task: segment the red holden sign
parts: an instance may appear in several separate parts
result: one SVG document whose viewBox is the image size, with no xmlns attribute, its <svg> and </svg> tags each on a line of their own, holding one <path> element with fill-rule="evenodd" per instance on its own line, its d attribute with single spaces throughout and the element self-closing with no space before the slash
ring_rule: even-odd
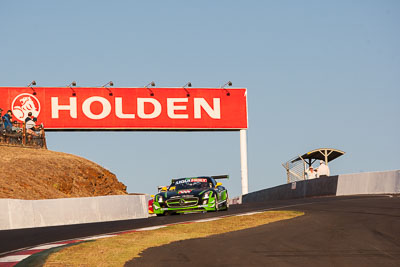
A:
<svg viewBox="0 0 400 267">
<path fill-rule="evenodd" d="M 30 111 L 38 118 L 38 122 L 43 124 L 47 130 L 89 130 L 93 129 L 106 130 L 134 130 L 171 129 L 175 130 L 216 129 L 224 130 L 247 129 L 247 89 L 228 89 L 229 95 L 225 89 L 209 88 L 188 88 L 189 96 L 183 88 L 151 88 L 151 92 L 148 88 L 96 88 L 90 87 L 86 88 L 80 87 L 76 88 L 62 87 L 0 87 L 0 107 L 5 111 L 12 110 L 14 120 L 24 121 Z"/>
</svg>

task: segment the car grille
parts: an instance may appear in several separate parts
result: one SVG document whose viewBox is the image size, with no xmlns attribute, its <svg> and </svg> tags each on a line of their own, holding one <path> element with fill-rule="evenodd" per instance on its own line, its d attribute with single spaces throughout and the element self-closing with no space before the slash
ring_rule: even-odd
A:
<svg viewBox="0 0 400 267">
<path fill-rule="evenodd" d="M 171 199 L 167 200 L 166 203 L 168 206 L 169 207 L 185 207 L 196 206 L 198 203 L 198 198 L 196 197 L 190 197 L 192 198 L 187 198 Z"/>
</svg>

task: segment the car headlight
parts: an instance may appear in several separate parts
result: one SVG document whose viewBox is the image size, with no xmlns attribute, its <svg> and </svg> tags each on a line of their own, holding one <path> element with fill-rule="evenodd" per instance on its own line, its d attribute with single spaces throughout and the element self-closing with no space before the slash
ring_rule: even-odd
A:
<svg viewBox="0 0 400 267">
<path fill-rule="evenodd" d="M 210 196 L 211 192 L 209 191 L 205 193 L 203 197 L 203 199 L 208 199 Z"/>
<path fill-rule="evenodd" d="M 158 197 L 158 202 L 163 202 L 163 197 L 161 196 Z"/>
</svg>

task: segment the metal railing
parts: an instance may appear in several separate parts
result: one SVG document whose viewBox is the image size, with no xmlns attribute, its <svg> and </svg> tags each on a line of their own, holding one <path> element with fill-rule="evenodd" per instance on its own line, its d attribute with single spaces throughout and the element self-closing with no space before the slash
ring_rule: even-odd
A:
<svg viewBox="0 0 400 267">
<path fill-rule="evenodd" d="M 30 147 L 41 148 L 47 149 L 45 133 L 44 128 L 41 126 L 37 127 L 33 132 L 27 131 L 25 123 L 13 123 L 13 127 L 5 128 L 3 123 L 4 122 L 0 121 L 0 144 L 6 145 Z"/>
<path fill-rule="evenodd" d="M 298 181 L 305 180 L 305 175 L 306 167 L 304 161 L 294 161 L 297 157 L 284 163 L 281 165 L 285 168 L 287 176 L 287 183 L 290 183 Z"/>
</svg>

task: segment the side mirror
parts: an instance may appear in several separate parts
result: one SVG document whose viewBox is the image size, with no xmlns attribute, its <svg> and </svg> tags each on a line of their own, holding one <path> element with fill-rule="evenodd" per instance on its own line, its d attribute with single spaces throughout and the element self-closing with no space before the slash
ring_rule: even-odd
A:
<svg viewBox="0 0 400 267">
<path fill-rule="evenodd" d="M 163 192 L 167 191 L 167 187 L 165 186 L 163 187 L 162 187 L 161 191 Z"/>
<path fill-rule="evenodd" d="M 173 186 L 169 188 L 169 191 L 173 191 L 177 188 L 174 186 Z"/>
<path fill-rule="evenodd" d="M 216 187 L 222 186 L 222 183 L 220 182 L 219 181 L 216 185 Z"/>
</svg>

